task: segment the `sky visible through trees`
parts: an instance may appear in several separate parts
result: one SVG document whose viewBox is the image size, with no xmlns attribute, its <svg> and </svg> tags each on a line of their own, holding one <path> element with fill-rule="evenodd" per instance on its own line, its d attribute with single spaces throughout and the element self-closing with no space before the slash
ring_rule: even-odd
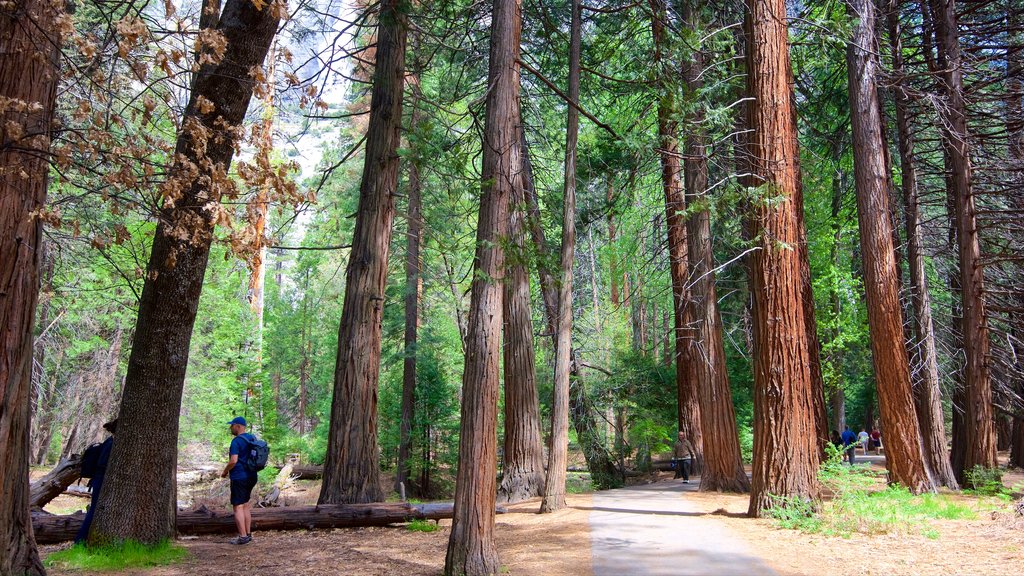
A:
<svg viewBox="0 0 1024 576">
<path fill-rule="evenodd" d="M 120 427 L 91 539 L 158 541 L 175 530 L 175 470 L 216 460 L 227 446 L 223 422 L 244 415 L 280 460 L 290 453 L 324 468 L 321 504 L 379 503 L 398 490 L 414 498 L 455 500 L 446 574 L 490 574 L 500 566 L 493 540 L 494 504 L 543 496 L 543 512 L 564 507 L 570 466 L 586 467 L 593 488 L 615 488 L 664 457 L 681 431 L 694 444 L 702 489 L 750 493 L 750 515 L 821 496 L 817 472 L 832 430 L 878 428 L 886 441 L 888 479 L 916 492 L 969 486 L 972 469 L 997 467 L 997 451 L 1010 449 L 1011 465 L 1024 466 L 1024 83 L 1024 0 L 861 0 L 569 1 L 355 0 L 80 0 L 13 0 L 0 6 L 0 434 L 0 488 L 0 574 L 43 572 L 28 525 L 27 467 L 48 465 L 103 438 L 101 423 L 119 416 Z M 122 500 L 146 512 L 129 521 L 109 510 Z"/>
</svg>

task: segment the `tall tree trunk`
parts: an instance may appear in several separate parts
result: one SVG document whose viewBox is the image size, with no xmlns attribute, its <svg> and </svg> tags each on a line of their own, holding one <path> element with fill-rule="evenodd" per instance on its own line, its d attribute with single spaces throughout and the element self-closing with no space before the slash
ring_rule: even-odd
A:
<svg viewBox="0 0 1024 576">
<path fill-rule="evenodd" d="M 816 476 L 819 460 L 816 417 L 810 369 L 810 342 L 805 321 L 800 257 L 799 180 L 797 160 L 799 156 L 790 82 L 791 75 L 784 0 L 748 0 L 746 31 L 747 85 L 748 89 L 747 122 L 751 131 L 748 142 L 752 186 L 759 187 L 765 197 L 754 201 L 751 225 L 756 249 L 750 256 L 754 325 L 754 427 L 754 454 L 752 492 L 749 513 L 758 517 L 766 508 L 783 503 L 772 499 L 783 497 L 809 499 L 817 497 L 819 488 Z"/>
<path fill-rule="evenodd" d="M 152 544 L 174 535 L 176 508 L 176 470 L 179 415 L 190 342 L 212 239 L 214 212 L 206 208 L 210 201 L 218 201 L 225 185 L 215 175 L 228 173 L 236 142 L 232 136 L 198 142 L 192 135 L 196 130 L 186 129 L 177 136 L 176 159 L 163 193 L 176 201 L 166 203 L 160 212 L 141 300 L 120 408 L 118 431 L 89 539 L 97 543 L 131 539 Z M 247 0 L 228 0 L 216 28 L 226 39 L 225 55 L 218 63 L 204 66 L 195 77 L 182 125 L 221 134 L 224 126 L 240 126 L 252 96 L 254 85 L 251 70 L 263 63 L 280 19 L 273 9 L 262 10 Z M 125 503 L 132 507 L 133 514 L 123 514 Z"/>
<path fill-rule="evenodd" d="M 16 0 L 0 7 L 0 35 L 4 46 L 0 53 L 0 99 L 8 104 L 0 115 L 0 495 L 0 574 L 46 574 L 37 551 L 30 518 L 28 472 L 34 318 L 38 296 L 43 222 L 38 213 L 45 206 L 49 166 L 48 160 L 57 83 L 60 39 L 57 32 L 56 20 L 62 11 L 62 3 L 43 0 Z"/>
<path fill-rule="evenodd" d="M 688 252 L 691 269 L 692 284 L 689 304 L 690 316 L 695 324 L 695 336 L 690 361 L 693 384 L 697 391 L 701 429 L 703 433 L 703 466 L 700 489 L 706 491 L 749 492 L 750 484 L 743 465 L 734 410 L 726 365 L 721 320 L 717 302 L 708 192 L 707 140 L 703 125 L 706 119 L 696 95 L 703 87 L 701 76 L 705 61 L 705 53 L 698 47 L 683 64 L 682 73 L 686 97 L 690 99 L 685 120 L 687 136 L 684 157 L 684 181 L 688 204 L 692 210 L 688 224 Z M 682 16 L 686 29 L 697 37 L 702 33 L 698 10 L 690 0 L 683 3 Z"/>
<path fill-rule="evenodd" d="M 941 77 L 946 98 L 944 139 L 949 153 L 951 183 L 959 253 L 961 294 L 963 317 L 963 341 L 966 360 L 964 375 L 966 390 L 966 432 L 967 448 L 964 470 L 979 466 L 990 468 L 996 467 L 996 440 L 992 420 L 992 396 L 989 359 L 989 339 L 984 292 L 984 277 L 973 190 L 970 150 L 970 135 L 968 131 L 955 0 L 933 0 L 937 46 L 945 61 Z"/>
<path fill-rule="evenodd" d="M 853 36 L 847 48 L 847 62 L 854 157 L 854 172 L 871 346 L 879 404 L 886 441 L 886 463 L 890 481 L 900 483 L 915 493 L 933 489 L 924 461 L 911 388 L 909 364 L 904 345 L 902 315 L 888 189 L 889 176 L 884 156 L 878 152 L 885 148 L 881 123 L 882 118 L 877 89 L 876 15 L 873 0 L 847 0 L 847 12 L 855 18 Z"/>
<path fill-rule="evenodd" d="M 845 392 L 842 385 L 843 359 L 843 352 L 839 345 L 835 347 L 829 360 L 831 367 L 832 379 L 828 384 L 829 399 L 832 410 L 832 429 L 838 433 L 844 430 L 846 423 L 846 415 Z M 836 172 L 833 176 L 830 220 L 833 232 L 833 241 L 830 258 L 833 267 L 839 269 L 843 224 L 839 217 L 841 212 L 844 186 L 844 172 L 838 166 Z M 830 296 L 833 314 L 836 319 L 840 318 L 842 314 L 842 302 L 837 288 L 832 288 Z M 831 337 L 833 341 L 838 341 L 841 335 L 839 327 L 840 322 L 835 322 Z M 837 158 L 841 158 L 841 147 L 837 139 L 833 146 L 833 155 Z"/>
<path fill-rule="evenodd" d="M 694 334 L 690 327 L 688 277 L 689 272 L 685 204 L 679 148 L 677 115 L 678 109 L 674 92 L 668 79 L 673 73 L 663 58 L 668 47 L 665 30 L 666 8 L 659 0 L 651 0 L 655 64 L 659 71 L 658 128 L 662 182 L 665 204 L 670 276 L 672 289 L 676 374 L 678 431 L 691 441 L 694 451 L 693 472 L 700 475 L 703 463 L 703 442 L 697 384 L 691 372 L 691 350 Z"/>
<path fill-rule="evenodd" d="M 445 576 L 472 576 L 496 574 L 500 568 L 494 537 L 496 486 L 496 429 L 502 318 L 502 277 L 505 271 L 503 244 L 507 236 L 509 201 L 515 185 L 515 171 L 519 165 L 519 63 L 521 28 L 521 0 L 494 0 L 491 18 L 490 51 L 482 168 L 482 187 L 464 369 L 458 466 L 456 480 L 453 521 L 445 561 Z"/>
<path fill-rule="evenodd" d="M 937 356 L 929 290 L 925 268 L 920 221 L 921 217 L 913 138 L 908 119 L 909 100 L 902 88 L 905 71 L 897 1 L 890 0 L 886 17 L 893 58 L 893 71 L 899 84 L 895 92 L 895 111 L 901 171 L 901 181 L 913 317 L 912 372 L 918 374 L 914 395 L 925 461 L 936 485 L 957 489 L 958 485 L 950 461 L 946 443 Z"/>
<path fill-rule="evenodd" d="M 567 110 L 566 145 L 564 170 L 563 213 L 556 332 L 555 362 L 551 416 L 551 445 L 549 451 L 547 475 L 540 513 L 550 513 L 566 507 L 565 496 L 566 470 L 568 455 L 568 428 L 569 424 L 572 317 L 573 309 L 572 304 L 573 270 L 576 234 L 575 222 L 576 214 L 576 164 L 579 112 L 571 105 Z M 570 31 L 568 84 L 567 95 L 572 102 L 578 102 L 580 90 L 581 25 L 582 11 L 580 0 L 572 0 L 572 15 Z"/>
<path fill-rule="evenodd" d="M 415 419 L 418 343 L 418 331 L 420 322 L 419 304 L 422 296 L 423 285 L 421 273 L 422 260 L 420 250 L 423 224 L 422 209 L 422 184 L 420 172 L 421 150 L 414 145 L 413 154 L 408 164 L 409 168 L 408 185 L 407 243 L 405 267 L 404 322 L 404 351 L 400 425 L 400 440 L 395 485 L 397 491 L 400 485 L 410 486 L 411 471 L 412 435 Z M 409 132 L 416 135 L 420 118 L 418 109 L 420 68 L 417 64 L 407 80 L 413 96 Z"/>
<path fill-rule="evenodd" d="M 521 165 L 515 167 L 509 222 L 509 242 L 515 251 L 506 257 L 507 275 L 504 285 L 503 310 L 504 322 L 503 339 L 505 400 L 504 405 L 505 426 L 503 474 L 498 489 L 498 500 L 502 502 L 515 502 L 542 495 L 544 491 L 544 456 L 536 375 L 532 318 L 530 280 L 526 266 L 527 256 L 524 221 L 526 214 L 524 185 L 532 185 L 532 179 L 526 178 Z M 522 165 L 522 151 L 519 160 Z"/>
<path fill-rule="evenodd" d="M 320 504 L 366 503 L 383 500 L 380 477 L 377 437 L 377 394 L 380 364 L 381 329 L 399 164 L 398 150 L 401 130 L 407 29 L 406 14 L 407 6 L 399 0 L 385 0 L 380 6 L 375 67 L 363 173 L 340 326 L 331 419 Z"/>
</svg>

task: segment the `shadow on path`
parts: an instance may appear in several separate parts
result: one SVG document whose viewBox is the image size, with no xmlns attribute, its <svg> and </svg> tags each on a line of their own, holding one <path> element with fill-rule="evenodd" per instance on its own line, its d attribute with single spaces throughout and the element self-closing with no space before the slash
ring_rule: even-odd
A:
<svg viewBox="0 0 1024 576">
<path fill-rule="evenodd" d="M 685 484 L 679 480 L 594 493 L 590 510 L 593 567 L 595 576 L 773 576 L 774 572 L 758 558 L 751 556 L 739 540 L 686 499 L 686 492 L 696 492 L 700 482 Z"/>
</svg>

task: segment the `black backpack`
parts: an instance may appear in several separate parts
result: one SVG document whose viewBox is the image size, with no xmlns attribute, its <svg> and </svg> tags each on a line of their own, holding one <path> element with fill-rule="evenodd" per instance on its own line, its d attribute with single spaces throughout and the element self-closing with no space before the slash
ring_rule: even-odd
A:
<svg viewBox="0 0 1024 576">
<path fill-rule="evenodd" d="M 252 439 L 243 437 L 247 443 L 245 450 L 240 456 L 241 463 L 248 472 L 254 474 L 262 470 L 266 467 L 269 456 L 270 450 L 269 446 L 267 442 L 250 435 Z"/>
<path fill-rule="evenodd" d="M 90 479 L 95 477 L 100 471 L 100 461 L 102 453 L 102 443 L 96 443 L 91 445 L 86 449 L 81 458 L 81 466 L 80 477 Z"/>
</svg>

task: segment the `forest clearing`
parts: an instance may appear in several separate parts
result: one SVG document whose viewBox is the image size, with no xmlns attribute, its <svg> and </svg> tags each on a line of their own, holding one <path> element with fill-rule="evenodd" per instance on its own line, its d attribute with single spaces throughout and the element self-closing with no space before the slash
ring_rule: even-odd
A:
<svg viewBox="0 0 1024 576">
<path fill-rule="evenodd" d="M 980 574 L 1024 573 L 1024 4 L 1024 0 L 95 0 L 0 0 L 0 576 L 123 572 L 143 574 L 696 574 Z"/>
</svg>

